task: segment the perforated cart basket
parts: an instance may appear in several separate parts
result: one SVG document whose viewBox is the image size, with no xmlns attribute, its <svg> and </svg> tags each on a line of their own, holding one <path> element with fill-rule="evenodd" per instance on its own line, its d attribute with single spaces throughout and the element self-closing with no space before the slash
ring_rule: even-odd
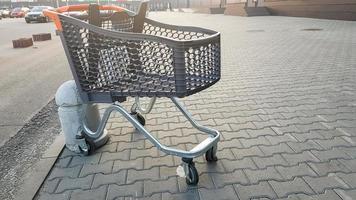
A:
<svg viewBox="0 0 356 200">
<path fill-rule="evenodd" d="M 143 3 L 137 14 L 116 6 L 100 6 L 80 5 L 76 7 L 71 6 L 67 8 L 63 7 L 55 12 L 51 11 L 45 11 L 46 15 L 51 17 L 55 22 L 59 31 L 67 57 L 69 61 L 74 78 L 77 83 L 83 100 L 87 102 L 107 103 L 116 101 L 122 97 L 134 96 L 145 97 L 184 97 L 198 92 L 216 83 L 220 78 L 220 33 L 206 29 L 194 27 L 168 25 L 146 18 L 146 5 Z M 76 18 L 66 15 L 68 11 L 89 10 L 89 15 Z"/>
</svg>

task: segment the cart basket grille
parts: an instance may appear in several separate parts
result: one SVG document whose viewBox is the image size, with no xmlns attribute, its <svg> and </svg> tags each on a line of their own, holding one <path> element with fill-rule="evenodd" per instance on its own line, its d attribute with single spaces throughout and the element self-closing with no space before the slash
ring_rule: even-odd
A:
<svg viewBox="0 0 356 200">
<path fill-rule="evenodd" d="M 102 25 L 98 27 L 68 16 L 60 15 L 60 20 L 63 27 L 61 37 L 74 77 L 78 85 L 83 100 L 93 102 L 111 102 L 120 97 L 134 96 L 147 97 L 182 97 L 190 95 L 202 90 L 212 85 L 220 79 L 220 34 L 210 30 L 199 28 L 167 25 L 146 18 L 143 27 L 142 33 L 132 33 L 134 20 L 126 19 L 119 21 L 102 20 Z"/>
</svg>

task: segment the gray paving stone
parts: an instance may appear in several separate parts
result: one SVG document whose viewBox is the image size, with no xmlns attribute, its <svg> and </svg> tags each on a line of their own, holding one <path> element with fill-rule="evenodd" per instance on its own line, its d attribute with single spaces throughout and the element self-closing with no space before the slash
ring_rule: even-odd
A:
<svg viewBox="0 0 356 200">
<path fill-rule="evenodd" d="M 290 194 L 296 193 L 313 194 L 315 194 L 314 193 L 310 187 L 305 183 L 303 179 L 299 178 L 295 178 L 294 180 L 290 181 L 269 181 L 274 191 L 276 192 L 277 196 L 281 198 L 286 197 Z"/>
<path fill-rule="evenodd" d="M 218 125 L 214 126 L 214 129 L 219 130 L 221 132 L 230 132 L 237 131 L 240 129 L 235 129 L 231 127 L 235 127 L 233 123 L 232 125 L 230 124 L 224 124 L 222 125 Z M 242 128 L 243 126 L 241 125 L 238 127 Z M 245 125 L 247 124 L 242 124 Z M 211 125 L 206 125 L 209 126 Z"/>
<path fill-rule="evenodd" d="M 236 159 L 234 155 L 231 150 L 232 149 L 223 149 L 219 150 L 219 145 L 218 148 L 217 156 L 219 160 L 234 160 Z M 203 155 L 202 157 L 201 157 L 203 162 L 207 162 L 206 161 L 204 157 Z M 196 159 L 194 160 L 197 161 L 200 159 L 198 158 Z"/>
<path fill-rule="evenodd" d="M 42 193 L 39 196 L 38 200 L 69 200 L 70 193 L 68 190 L 67 192 L 59 194 Z"/>
<path fill-rule="evenodd" d="M 249 122 L 245 123 L 231 124 L 230 123 L 230 127 L 231 127 L 229 131 L 239 131 L 247 129 L 257 129 L 255 125 L 251 122 Z M 227 129 L 226 131 L 228 131 Z"/>
<path fill-rule="evenodd" d="M 107 191 L 107 186 L 102 186 L 97 189 L 87 190 L 74 190 L 71 194 L 71 195 L 70 199 L 75 200 L 92 200 L 105 199 Z"/>
<path fill-rule="evenodd" d="M 247 130 L 239 130 L 241 131 L 226 132 L 222 132 L 221 134 L 225 141 L 226 140 L 236 139 L 243 138 L 249 138 L 250 136 L 247 132 Z"/>
<path fill-rule="evenodd" d="M 78 155 L 76 154 L 78 153 L 73 152 L 66 148 L 64 148 L 60 156 L 60 158 L 70 157 Z"/>
<path fill-rule="evenodd" d="M 275 120 L 269 120 L 267 121 L 256 121 L 252 123 L 256 126 L 257 129 L 260 129 L 273 126 L 280 126 L 280 124 Z"/>
<path fill-rule="evenodd" d="M 164 145 L 167 146 L 174 146 L 171 142 L 171 138 L 169 137 L 164 137 L 166 138 L 159 139 L 159 142 Z M 154 144 L 152 143 L 148 140 L 141 140 L 139 141 L 144 141 L 144 145 L 142 145 L 146 148 L 145 149 L 155 148 Z M 137 149 L 141 149 L 143 148 L 138 148 L 137 146 Z M 133 148 L 134 150 L 134 147 Z"/>
<path fill-rule="evenodd" d="M 106 152 L 102 153 L 101 160 L 100 158 L 100 163 L 102 163 L 113 160 L 129 160 L 129 152 L 131 151 L 127 150 L 123 150 L 125 151 L 117 152 Z"/>
<path fill-rule="evenodd" d="M 57 178 L 56 179 L 50 180 L 45 181 L 42 187 L 42 190 L 46 193 L 54 193 L 61 179 Z"/>
<path fill-rule="evenodd" d="M 94 175 L 90 175 L 82 178 L 74 178 L 76 179 L 68 178 L 63 178 L 60 182 L 57 188 L 56 193 L 61 193 L 67 190 L 81 189 L 85 190 L 86 189 L 90 189 L 93 179 Z"/>
<path fill-rule="evenodd" d="M 356 172 L 356 160 L 346 160 L 340 159 L 339 161 L 349 169 L 353 172 Z"/>
<path fill-rule="evenodd" d="M 271 146 L 261 146 L 259 147 L 263 153 L 267 156 L 271 156 L 275 154 L 284 153 L 293 153 L 293 150 L 285 143 L 280 143 L 282 144 Z"/>
<path fill-rule="evenodd" d="M 211 174 L 213 173 L 204 173 L 199 176 L 199 182 L 197 186 L 191 186 L 186 184 L 186 182 L 185 178 L 179 177 L 177 177 L 179 191 L 182 192 L 187 192 L 191 190 L 195 190 L 198 188 L 214 189 L 215 187 Z"/>
<path fill-rule="evenodd" d="M 302 132 L 307 132 L 311 130 L 327 130 L 328 128 L 329 127 L 325 127 L 322 123 L 318 122 L 316 123 L 301 125 L 296 125 L 297 128 Z"/>
<path fill-rule="evenodd" d="M 341 200 L 341 199 L 337 193 L 336 193 L 332 190 L 326 190 L 325 193 L 313 195 L 297 194 L 299 195 L 290 195 L 296 197 L 300 200 Z"/>
<path fill-rule="evenodd" d="M 145 169 L 149 169 L 156 166 L 174 166 L 173 159 L 174 158 L 170 155 L 168 155 L 164 156 L 155 158 L 145 157 L 144 160 L 144 167 Z"/>
<path fill-rule="evenodd" d="M 229 148 L 242 148 L 242 144 L 240 143 L 240 139 L 233 139 L 229 140 L 222 141 L 219 143 L 219 147 L 220 149 Z"/>
<path fill-rule="evenodd" d="M 154 193 L 161 192 L 165 192 L 176 193 L 179 191 L 176 177 L 172 177 L 167 180 L 155 181 L 148 180 L 144 181 L 144 194 L 145 196 L 149 196 Z"/>
<path fill-rule="evenodd" d="M 153 167 L 153 168 L 146 170 L 139 170 L 129 169 L 127 175 L 127 183 L 132 183 L 138 180 L 155 180 L 159 179 L 159 167 Z"/>
<path fill-rule="evenodd" d="M 127 174 L 127 170 L 123 170 L 116 173 L 110 174 L 95 174 L 94 179 L 92 184 L 92 188 L 97 188 L 102 185 L 113 184 L 121 185 L 125 183 Z"/>
<path fill-rule="evenodd" d="M 240 139 L 240 141 L 245 148 L 249 148 L 253 146 L 266 145 L 271 145 L 269 141 L 267 140 L 265 136 L 261 136 L 257 138 L 245 139 Z"/>
<path fill-rule="evenodd" d="M 316 151 L 312 150 L 311 153 L 320 160 L 323 161 L 328 161 L 332 159 L 347 159 L 352 158 L 345 153 L 337 149 L 332 149 L 330 150 L 320 151 Z"/>
<path fill-rule="evenodd" d="M 356 147 L 338 147 L 337 149 L 345 153 L 349 156 L 354 159 L 356 159 Z"/>
<path fill-rule="evenodd" d="M 350 136 L 350 135 L 344 132 L 337 129 L 335 130 L 323 130 L 311 131 L 310 134 L 313 135 L 317 135 L 317 134 L 322 136 L 325 139 L 329 139 L 329 140 L 334 138 L 338 136 L 342 137 L 343 136 L 345 137 Z M 321 137 L 320 139 L 322 139 Z"/>
<path fill-rule="evenodd" d="M 229 185 L 219 189 L 209 189 L 201 188 L 199 189 L 200 199 L 209 200 L 217 200 L 215 199 L 224 200 L 237 200 L 239 199 L 235 192 L 233 188 L 233 186 Z"/>
<path fill-rule="evenodd" d="M 309 161 L 312 162 L 318 162 L 318 159 L 313 155 L 310 152 L 306 151 L 298 154 L 282 154 L 283 158 L 290 164 L 292 165 L 296 165 L 296 164 Z"/>
<path fill-rule="evenodd" d="M 330 173 L 343 172 L 350 172 L 350 170 L 337 160 L 331 160 L 331 161 L 319 163 L 308 163 L 309 166 L 320 176 L 324 176 Z"/>
<path fill-rule="evenodd" d="M 111 173 L 113 166 L 113 161 L 106 161 L 108 162 L 98 164 L 94 164 L 84 165 L 83 166 L 80 173 L 80 177 L 83 177 L 91 174 L 100 173 L 106 174 Z"/>
<path fill-rule="evenodd" d="M 356 199 L 356 189 L 349 190 L 345 190 L 337 189 L 334 191 L 344 200 L 351 200 Z"/>
<path fill-rule="evenodd" d="M 258 168 L 262 169 L 268 167 L 268 166 L 281 165 L 288 165 L 288 164 L 280 154 L 275 154 L 275 155 L 268 157 L 254 157 L 252 158 L 254 162 L 255 162 L 258 167 Z"/>
<path fill-rule="evenodd" d="M 315 142 L 311 140 L 312 141 L 300 142 L 289 142 L 287 143 L 296 153 L 300 153 L 304 151 L 311 150 L 323 150 L 324 148 L 320 146 L 320 145 Z"/>
<path fill-rule="evenodd" d="M 237 116 L 236 118 L 239 123 L 246 123 L 256 121 L 263 121 L 259 116 L 255 115 L 246 115 L 244 116 Z"/>
<path fill-rule="evenodd" d="M 290 134 L 300 142 L 304 142 L 315 139 L 324 139 L 325 137 L 317 132 L 316 132 L 310 131 L 312 132 L 300 133 L 292 133 Z"/>
<path fill-rule="evenodd" d="M 229 173 L 212 173 L 210 174 L 217 188 L 221 188 L 225 186 L 225 185 L 238 184 L 248 184 L 248 181 L 245 175 L 242 170 L 236 170 L 236 171 Z"/>
<path fill-rule="evenodd" d="M 64 168 L 68 166 L 72 158 L 72 156 L 67 156 L 69 157 L 60 158 L 58 159 L 55 165 L 55 167 L 62 168 Z"/>
<path fill-rule="evenodd" d="M 314 140 L 323 147 L 327 149 L 334 148 L 332 147 L 346 146 L 350 146 L 352 145 L 341 137 L 335 137 L 334 139 L 330 140 Z"/>
<path fill-rule="evenodd" d="M 344 128 L 338 128 L 337 130 L 341 131 L 349 135 L 356 136 L 356 128 L 348 128 L 342 127 Z"/>
<path fill-rule="evenodd" d="M 306 164 L 304 163 L 302 163 L 295 166 L 290 166 L 286 167 L 284 166 L 277 166 L 275 167 L 277 170 L 282 176 L 284 178 L 288 180 L 293 179 L 296 177 L 305 176 L 317 176 L 315 172 Z"/>
<path fill-rule="evenodd" d="M 115 142 L 131 142 L 131 138 L 132 138 L 131 134 L 127 133 L 126 133 L 122 135 L 111 135 L 110 137 L 110 141 Z"/>
<path fill-rule="evenodd" d="M 98 164 L 101 156 L 101 155 L 102 154 L 97 152 L 92 155 L 88 156 L 88 157 L 80 155 L 74 156 L 73 156 L 71 161 L 69 165 L 71 167 L 79 165 L 90 164 Z"/>
<path fill-rule="evenodd" d="M 160 193 L 156 193 L 158 194 L 153 194 L 152 196 L 146 197 L 135 198 L 135 200 L 161 200 L 162 198 L 162 194 Z M 133 198 L 131 197 L 125 197 L 124 200 L 133 200 Z"/>
<path fill-rule="evenodd" d="M 168 179 L 168 178 L 173 176 L 177 176 L 176 173 L 176 171 L 177 167 L 175 166 L 170 167 L 166 166 L 162 166 L 158 167 L 159 169 L 159 178 L 162 179 Z"/>
<path fill-rule="evenodd" d="M 118 142 L 111 142 L 109 139 L 109 142 L 105 145 L 97 149 L 96 148 L 96 152 L 116 152 L 117 150 Z"/>
<path fill-rule="evenodd" d="M 188 190 L 187 192 L 174 194 L 168 193 L 163 193 L 162 196 L 162 200 L 200 200 L 198 191 L 194 190 Z"/>
<path fill-rule="evenodd" d="M 118 185 L 114 184 L 110 184 L 108 188 L 107 196 L 107 200 L 110 200 L 119 199 L 119 197 L 126 197 L 130 196 L 133 198 L 142 197 L 143 193 L 143 182 L 139 181 L 140 182 L 135 182 L 134 184 Z"/>
<path fill-rule="evenodd" d="M 286 135 L 270 136 L 266 136 L 266 139 L 273 145 L 277 145 L 281 143 L 292 142 L 297 142 L 297 140 L 290 134 L 284 134 Z"/>
<path fill-rule="evenodd" d="M 143 157 L 156 157 L 158 156 L 158 152 L 156 148 L 152 148 L 148 149 L 131 149 L 130 154 L 127 155 L 130 155 L 130 160 L 135 159 Z"/>
<path fill-rule="evenodd" d="M 223 166 L 221 162 L 216 162 L 214 163 L 208 163 L 210 164 L 204 163 L 195 163 L 195 166 L 199 172 L 200 173 L 222 173 L 226 172 L 226 171 Z"/>
<path fill-rule="evenodd" d="M 289 126 L 281 127 L 271 127 L 271 129 L 273 129 L 278 135 L 282 135 L 286 133 L 297 133 L 302 132 L 294 125 L 287 125 Z"/>
<path fill-rule="evenodd" d="M 138 159 L 128 160 L 129 161 L 116 160 L 114 161 L 113 172 L 117 172 L 123 169 L 131 169 L 131 168 L 139 170 L 144 168 L 143 163 L 144 165 L 144 159 L 142 158 L 136 158 Z"/>
<path fill-rule="evenodd" d="M 257 137 L 262 136 L 273 135 L 271 136 L 277 135 L 272 129 L 268 127 L 268 128 L 253 130 L 247 130 L 247 131 L 251 138 L 252 137 Z"/>
<path fill-rule="evenodd" d="M 118 152 L 123 151 L 129 149 L 135 149 L 135 148 L 139 149 L 143 149 L 145 145 L 145 140 L 137 140 L 139 141 L 125 142 L 118 142 L 117 146 L 117 150 Z"/>
<path fill-rule="evenodd" d="M 337 188 L 348 189 L 348 187 L 341 179 L 334 175 L 329 175 L 331 176 L 321 177 L 304 177 L 304 179 L 312 189 L 318 193 L 325 193 L 323 192 L 327 189 L 335 189 Z"/>
<path fill-rule="evenodd" d="M 190 135 L 188 136 L 184 136 L 176 137 L 174 136 L 170 137 L 171 142 L 172 140 L 172 145 L 175 145 L 189 143 L 198 144 L 198 141 L 196 135 Z"/>
<path fill-rule="evenodd" d="M 243 171 L 246 173 L 248 179 L 249 179 L 251 184 L 256 184 L 261 181 L 274 180 L 283 180 L 282 176 L 278 173 L 274 167 L 268 167 L 268 168 L 261 170 L 253 170 L 247 169 Z"/>
<path fill-rule="evenodd" d="M 268 182 L 260 182 L 259 184 L 255 185 L 235 185 L 235 188 L 240 199 L 248 199 L 261 198 L 266 197 L 264 198 L 274 199 L 277 197 L 275 193 L 272 189 Z"/>
<path fill-rule="evenodd" d="M 356 188 L 356 173 L 337 173 L 337 177 L 341 178 L 343 182 L 344 182 L 350 186 L 350 188 Z"/>
<path fill-rule="evenodd" d="M 246 168 L 253 169 L 257 169 L 257 167 L 255 163 L 254 163 L 250 157 L 247 157 L 240 160 L 228 160 L 220 159 L 219 162 L 221 162 L 226 170 L 227 172 L 231 172 L 238 169 L 242 169 Z"/>
<path fill-rule="evenodd" d="M 235 117 L 224 118 L 220 117 L 222 118 L 214 118 L 213 120 L 215 124 L 210 124 L 213 125 L 217 125 L 232 124 L 239 123 L 238 119 Z"/>
<path fill-rule="evenodd" d="M 65 168 L 60 168 L 54 167 L 52 170 L 50 175 L 49 176 L 48 180 L 51 180 L 55 178 L 65 177 L 69 177 L 74 178 L 78 177 L 79 174 L 82 167 L 83 166 L 75 166 L 77 167 Z"/>
<path fill-rule="evenodd" d="M 256 146 L 249 148 L 238 149 L 240 148 L 232 148 L 231 150 L 237 159 L 242 159 L 246 157 L 251 157 L 256 156 L 263 157 L 264 155 L 264 153 Z"/>
</svg>

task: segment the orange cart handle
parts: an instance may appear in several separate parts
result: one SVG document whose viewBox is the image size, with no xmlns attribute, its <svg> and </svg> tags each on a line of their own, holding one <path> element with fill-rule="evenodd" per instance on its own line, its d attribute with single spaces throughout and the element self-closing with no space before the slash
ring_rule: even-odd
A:
<svg viewBox="0 0 356 200">
<path fill-rule="evenodd" d="M 81 4 L 77 5 L 73 5 L 60 7 L 56 9 L 55 10 L 55 11 L 48 10 L 44 10 L 43 13 L 46 16 L 53 20 L 56 26 L 57 30 L 62 31 L 62 26 L 58 16 L 58 14 L 65 12 L 78 11 L 85 11 L 89 10 L 89 4 Z M 112 11 L 120 12 L 125 11 L 125 9 L 121 7 L 113 5 L 99 5 L 99 10 L 114 10 Z"/>
</svg>

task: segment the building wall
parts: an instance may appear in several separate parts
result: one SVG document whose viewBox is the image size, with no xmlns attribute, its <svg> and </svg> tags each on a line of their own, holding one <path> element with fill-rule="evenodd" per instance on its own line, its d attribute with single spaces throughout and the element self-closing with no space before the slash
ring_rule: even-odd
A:
<svg viewBox="0 0 356 200">
<path fill-rule="evenodd" d="M 302 17 L 320 18 L 327 19 L 353 20 L 356 20 L 356 0 L 265 0 L 265 5 L 268 9 L 272 15 L 280 15 Z"/>
</svg>

